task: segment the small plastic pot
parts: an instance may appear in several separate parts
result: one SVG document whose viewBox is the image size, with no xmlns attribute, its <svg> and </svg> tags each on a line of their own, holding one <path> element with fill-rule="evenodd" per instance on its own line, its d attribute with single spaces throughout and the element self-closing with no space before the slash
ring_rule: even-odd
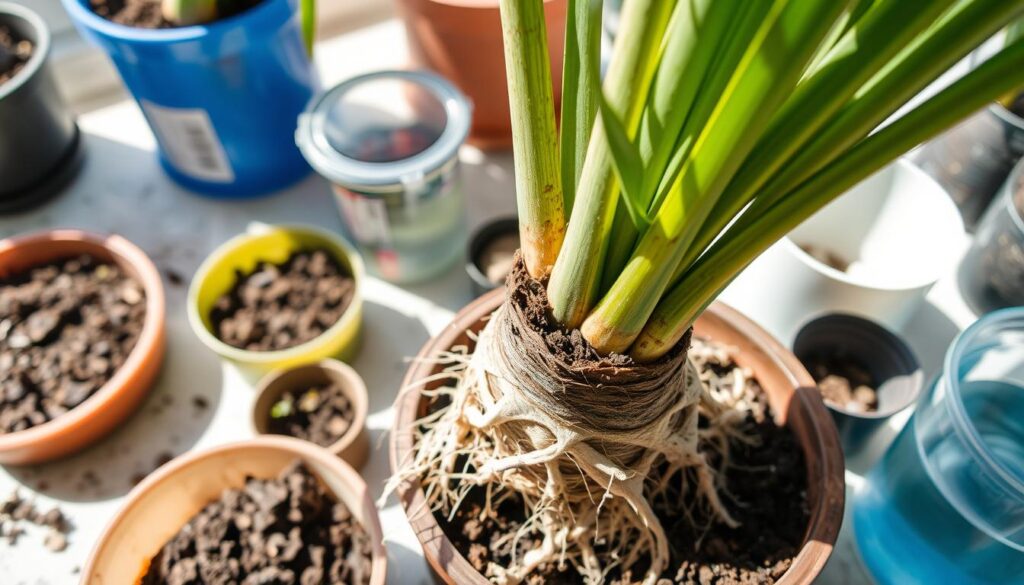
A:
<svg viewBox="0 0 1024 585">
<path fill-rule="evenodd" d="M 363 264 L 358 254 L 340 236 L 324 230 L 307 226 L 271 226 L 256 223 L 247 233 L 235 237 L 219 247 L 204 261 L 193 278 L 189 290 L 187 311 L 190 324 L 195 333 L 205 345 L 224 358 L 251 370 L 265 373 L 275 369 L 284 369 L 329 358 L 348 360 L 354 358 L 360 345 L 362 325 L 362 285 L 365 277 Z M 215 302 L 235 285 L 237 270 L 248 275 L 261 262 L 282 263 L 295 251 L 309 248 L 322 248 L 331 252 L 341 265 L 348 270 L 355 282 L 354 296 L 349 306 L 338 322 L 318 337 L 301 345 L 278 351 L 250 351 L 231 346 L 217 338 L 213 331 L 210 315 Z"/>
<path fill-rule="evenodd" d="M 101 535 L 82 572 L 81 585 L 121 585 L 139 582 L 153 556 L 196 514 L 225 490 L 243 487 L 248 476 L 267 479 L 274 477 L 295 460 L 301 460 L 348 509 L 369 535 L 372 549 L 371 585 L 384 585 L 386 581 L 387 559 L 379 516 L 366 484 L 352 468 L 326 450 L 310 443 L 289 437 L 261 437 L 179 457 L 149 476 L 129 493 L 125 502 Z"/>
<path fill-rule="evenodd" d="M 51 44 L 51 34 L 40 16 L 23 6 L 0 1 L 0 23 L 34 44 L 34 51 L 30 59 L 18 74 L 0 86 L 0 203 L 0 213 L 21 211 L 44 203 L 59 192 L 75 175 L 81 167 L 82 155 L 79 132 L 73 116 L 58 90 L 48 63 Z"/>
<path fill-rule="evenodd" d="M 473 284 L 473 292 L 476 297 L 504 284 L 504 278 L 495 281 L 487 277 L 486 267 L 481 264 L 481 256 L 489 244 L 499 237 L 514 235 L 518 240 L 519 232 L 519 223 L 517 218 L 512 217 L 494 220 L 482 226 L 474 233 L 469 242 L 467 252 L 466 270 Z"/>
<path fill-rule="evenodd" d="M 965 257 L 961 269 L 963 291 L 979 312 L 986 312 L 996 309 L 1024 305 L 1024 215 L 1021 211 L 1024 207 L 1024 160 L 1018 165 L 1005 184 L 1003 190 L 986 213 L 981 222 L 971 248 Z"/>
<path fill-rule="evenodd" d="M 331 445 L 325 447 L 332 453 L 340 457 L 357 470 L 361 470 L 369 458 L 370 444 L 366 426 L 368 407 L 368 397 L 365 383 L 355 370 L 346 364 L 335 360 L 324 360 L 317 363 L 270 373 L 259 382 L 257 397 L 253 407 L 252 421 L 255 432 L 265 435 L 272 434 L 269 428 L 272 408 L 286 392 L 300 393 L 314 386 L 336 383 L 345 394 L 353 408 L 353 421 L 347 432 Z"/>
<path fill-rule="evenodd" d="M 858 456 L 874 435 L 891 417 L 917 401 L 923 388 L 924 374 L 914 353 L 900 337 L 874 322 L 857 316 L 842 314 L 830 314 L 809 322 L 799 331 L 793 344 L 793 352 L 802 363 L 807 364 L 813 359 L 829 358 L 850 359 L 866 367 L 872 379 L 880 382 L 877 388 L 877 410 L 870 412 L 854 412 L 827 401 L 825 402 L 835 421 L 847 460 Z"/>
<path fill-rule="evenodd" d="M 298 0 L 266 0 L 242 13 L 207 24 L 177 28 L 147 29 L 118 24 L 93 13 L 89 0 L 61 0 L 81 34 L 101 46 L 109 54 L 134 98 L 138 101 L 158 141 L 160 162 L 171 179 L 198 193 L 225 198 L 247 198 L 275 191 L 295 183 L 311 171 L 292 141 L 297 118 L 320 84 L 304 46 L 297 10 Z"/>
<path fill-rule="evenodd" d="M 115 263 L 143 286 L 146 298 L 146 311 L 144 324 L 137 342 L 125 362 L 107 383 L 81 404 L 55 419 L 19 432 L 0 435 L 0 464 L 33 464 L 55 459 L 74 453 L 97 441 L 115 429 L 136 410 L 150 390 L 161 368 L 165 351 L 165 297 L 160 275 L 150 259 L 134 244 L 117 235 L 106 236 L 67 229 L 47 231 L 0 240 L 0 279 L 37 265 L 84 254 Z"/>
</svg>

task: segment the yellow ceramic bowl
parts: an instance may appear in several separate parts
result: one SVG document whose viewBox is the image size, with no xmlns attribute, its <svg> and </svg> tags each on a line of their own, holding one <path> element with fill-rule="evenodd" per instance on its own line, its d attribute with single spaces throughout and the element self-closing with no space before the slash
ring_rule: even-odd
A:
<svg viewBox="0 0 1024 585">
<path fill-rule="evenodd" d="M 190 325 L 204 344 L 223 357 L 240 365 L 263 372 L 280 368 L 288 368 L 329 358 L 336 358 L 347 361 L 354 357 L 358 349 L 361 336 L 362 314 L 362 288 L 365 277 L 363 263 L 357 252 L 341 237 L 327 231 L 307 226 L 265 226 L 261 225 L 228 241 L 212 253 L 203 263 L 192 280 L 189 292 L 188 313 Z M 259 262 L 283 263 L 295 250 L 315 248 L 330 250 L 342 266 L 348 269 L 355 281 L 355 289 L 352 301 L 340 320 L 318 337 L 301 345 L 278 351 L 250 351 L 228 345 L 214 336 L 210 315 L 215 302 L 235 285 L 237 270 L 244 274 L 252 273 Z"/>
</svg>

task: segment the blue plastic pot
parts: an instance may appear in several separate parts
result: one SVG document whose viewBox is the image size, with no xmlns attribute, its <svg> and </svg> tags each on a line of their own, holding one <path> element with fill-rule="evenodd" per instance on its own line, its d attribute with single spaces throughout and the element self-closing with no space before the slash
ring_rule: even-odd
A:
<svg viewBox="0 0 1024 585">
<path fill-rule="evenodd" d="M 165 29 L 146 29 L 120 25 L 93 13 L 87 0 L 61 0 L 80 31 L 109 52 L 126 85 L 140 105 L 158 141 L 161 165 L 174 180 L 193 191 L 220 197 L 243 198 L 263 194 L 286 187 L 307 175 L 310 169 L 293 142 L 297 119 L 320 84 L 303 45 L 296 0 L 268 0 L 240 14 L 207 25 Z"/>
</svg>

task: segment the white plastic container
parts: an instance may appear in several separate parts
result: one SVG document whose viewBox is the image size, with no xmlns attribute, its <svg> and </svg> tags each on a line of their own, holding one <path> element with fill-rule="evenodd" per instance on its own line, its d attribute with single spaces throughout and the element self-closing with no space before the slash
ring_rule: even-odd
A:
<svg viewBox="0 0 1024 585">
<path fill-rule="evenodd" d="M 952 272 L 968 241 L 957 206 L 937 182 L 908 161 L 900 160 L 870 177 L 811 217 L 752 264 L 725 293 L 724 299 L 761 324 L 787 345 L 804 323 L 827 312 L 843 312 L 867 317 L 897 331 L 905 324 L 935 281 L 947 272 Z M 808 246 L 826 250 L 849 263 L 845 272 L 830 266 L 801 249 Z"/>
</svg>

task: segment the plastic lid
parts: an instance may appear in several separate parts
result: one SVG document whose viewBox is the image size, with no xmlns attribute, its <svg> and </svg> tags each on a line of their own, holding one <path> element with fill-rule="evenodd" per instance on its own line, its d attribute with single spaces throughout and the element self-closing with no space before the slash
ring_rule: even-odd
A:
<svg viewBox="0 0 1024 585">
<path fill-rule="evenodd" d="M 383 71 L 353 78 L 338 85 L 317 97 L 300 117 L 296 137 L 297 144 L 310 165 L 326 178 L 342 186 L 383 187 L 418 181 L 442 167 L 454 157 L 468 134 L 471 120 L 471 107 L 467 98 L 445 79 L 427 72 Z"/>
</svg>

